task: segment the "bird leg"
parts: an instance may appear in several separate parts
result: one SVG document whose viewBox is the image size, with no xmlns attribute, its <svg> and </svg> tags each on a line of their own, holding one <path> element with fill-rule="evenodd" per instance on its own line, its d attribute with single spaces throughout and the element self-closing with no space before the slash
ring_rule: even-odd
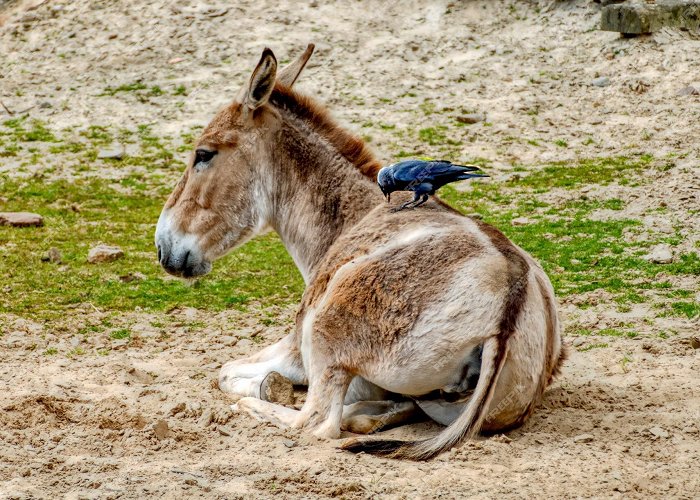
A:
<svg viewBox="0 0 700 500">
<path fill-rule="evenodd" d="M 422 198 L 418 203 L 414 204 L 412 208 L 415 208 L 423 204 L 428 200 L 429 196 L 427 193 L 422 195 Z M 414 201 L 415 203 L 415 200 Z"/>
<path fill-rule="evenodd" d="M 410 208 L 412 209 L 417 207 L 421 205 L 427 201 L 429 196 L 427 193 L 420 194 L 415 192 L 414 199 L 410 201 L 403 204 L 399 207 L 394 208 L 391 210 L 393 213 L 398 212 L 406 208 Z"/>
<path fill-rule="evenodd" d="M 406 208 L 413 208 L 415 203 L 420 199 L 420 195 L 418 193 L 414 193 L 414 199 L 401 205 L 401 206 L 393 208 L 390 212 L 394 213 L 398 212 Z"/>
</svg>

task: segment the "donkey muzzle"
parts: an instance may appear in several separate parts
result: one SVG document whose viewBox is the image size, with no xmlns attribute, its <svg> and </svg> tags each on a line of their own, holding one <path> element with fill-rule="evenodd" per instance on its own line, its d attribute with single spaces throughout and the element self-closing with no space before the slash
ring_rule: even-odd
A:
<svg viewBox="0 0 700 500">
<path fill-rule="evenodd" d="M 167 213 L 163 212 L 158 222 L 155 238 L 159 263 L 167 272 L 175 276 L 187 278 L 191 278 L 207 274 L 211 269 L 211 263 L 206 260 L 194 235 L 185 234 L 174 229 L 170 223 Z"/>
</svg>

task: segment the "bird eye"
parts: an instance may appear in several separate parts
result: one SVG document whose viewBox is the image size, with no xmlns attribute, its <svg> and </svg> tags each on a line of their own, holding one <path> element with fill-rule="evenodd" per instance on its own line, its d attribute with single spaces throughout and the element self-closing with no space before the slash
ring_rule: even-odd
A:
<svg viewBox="0 0 700 500">
<path fill-rule="evenodd" d="M 195 153 L 195 157 L 194 164 L 195 167 L 200 164 L 205 164 L 212 160 L 217 153 L 217 151 L 212 151 L 204 149 L 197 149 Z"/>
</svg>

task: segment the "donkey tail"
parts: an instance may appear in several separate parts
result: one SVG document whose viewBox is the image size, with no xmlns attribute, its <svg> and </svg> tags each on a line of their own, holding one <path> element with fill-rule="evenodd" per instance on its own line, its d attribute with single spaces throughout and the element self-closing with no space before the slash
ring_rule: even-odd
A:
<svg viewBox="0 0 700 500">
<path fill-rule="evenodd" d="M 400 459 L 421 460 L 428 460 L 453 447 L 464 439 L 473 437 L 480 429 L 487 416 L 487 412 L 494 393 L 498 377 L 505 362 L 507 351 L 507 339 L 500 337 L 492 337 L 484 343 L 481 372 L 477 385 L 469 402 L 457 419 L 440 433 L 429 439 L 416 441 L 352 439 L 344 443 L 341 448 L 354 453 L 365 452 L 370 454 Z"/>
</svg>

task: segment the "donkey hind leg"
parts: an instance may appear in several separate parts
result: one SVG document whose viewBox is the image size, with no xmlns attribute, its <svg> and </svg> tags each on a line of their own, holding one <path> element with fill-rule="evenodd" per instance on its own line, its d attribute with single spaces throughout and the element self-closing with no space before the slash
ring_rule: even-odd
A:
<svg viewBox="0 0 700 500">
<path fill-rule="evenodd" d="M 413 401 L 403 401 L 399 402 L 391 401 L 362 401 L 344 407 L 341 428 L 348 431 L 359 434 L 370 434 L 387 428 L 396 426 L 414 420 L 423 413 Z"/>
<path fill-rule="evenodd" d="M 219 374 L 219 386 L 222 391 L 243 396 L 261 398 L 260 388 L 263 381 L 268 374 L 275 371 L 289 379 L 295 384 L 306 384 L 306 378 L 300 357 L 293 348 L 295 343 L 291 335 L 264 349 L 260 352 L 250 357 L 225 363 Z"/>
</svg>

